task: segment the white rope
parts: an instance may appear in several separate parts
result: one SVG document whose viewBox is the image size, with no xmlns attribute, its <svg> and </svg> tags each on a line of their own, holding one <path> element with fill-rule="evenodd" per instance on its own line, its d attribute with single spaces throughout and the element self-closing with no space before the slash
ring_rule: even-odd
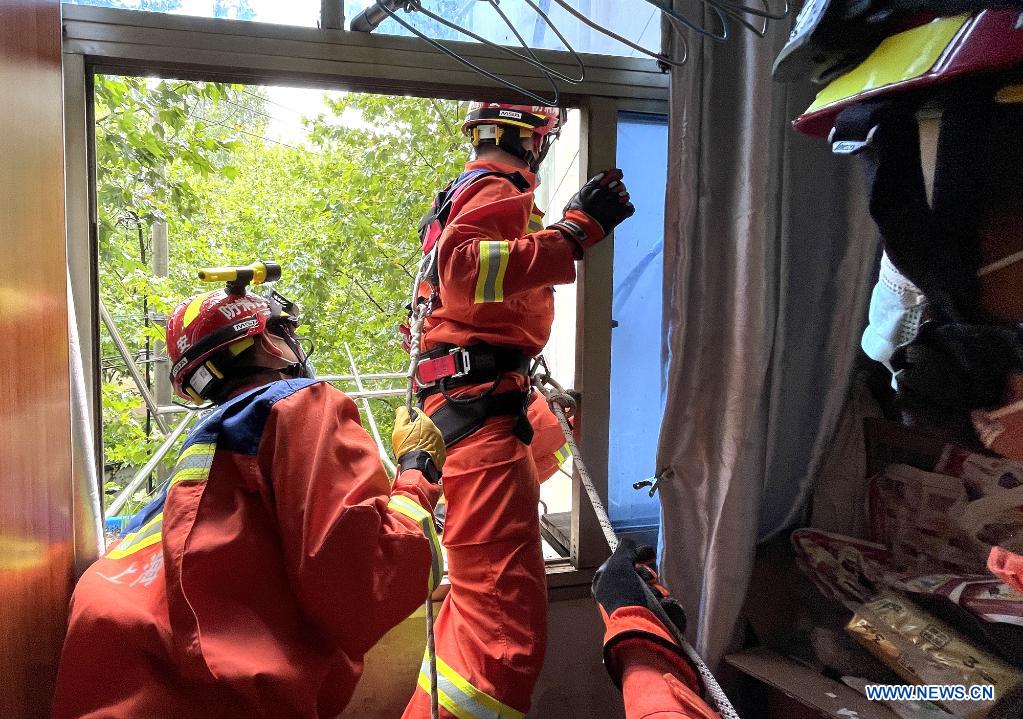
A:
<svg viewBox="0 0 1023 719">
<path fill-rule="evenodd" d="M 534 387 L 546 398 L 560 425 L 573 457 L 574 466 L 594 510 L 607 542 L 612 552 L 616 550 L 619 542 L 610 519 L 576 444 L 573 432 L 565 409 L 576 410 L 576 400 L 547 373 L 535 374 L 533 380 Z M 741 719 L 723 690 L 704 661 L 678 630 L 674 623 L 669 620 L 666 625 L 675 637 L 687 658 L 691 661 L 701 676 L 709 699 L 723 719 Z"/>
<path fill-rule="evenodd" d="M 410 318 L 410 361 L 407 373 L 408 387 L 405 398 L 405 405 L 410 414 L 413 410 L 414 388 L 417 372 L 417 367 L 421 351 L 421 342 L 424 323 L 432 310 L 432 299 L 418 304 L 418 290 L 423 279 L 425 259 L 419 265 L 412 292 L 412 314 Z M 435 638 L 432 588 L 429 588 L 425 604 L 427 652 L 430 684 L 431 719 L 439 719 L 439 701 L 437 671 L 437 662 Z M 434 556 L 433 566 L 442 566 L 440 557 Z M 437 551 L 431 541 L 431 552 Z M 435 579 L 440 582 L 440 576 Z"/>
</svg>

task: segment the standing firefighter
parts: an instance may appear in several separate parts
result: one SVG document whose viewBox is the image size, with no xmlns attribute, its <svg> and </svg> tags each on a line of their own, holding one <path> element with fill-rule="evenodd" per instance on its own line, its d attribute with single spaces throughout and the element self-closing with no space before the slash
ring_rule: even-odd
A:
<svg viewBox="0 0 1023 719">
<path fill-rule="evenodd" d="M 126 536 L 84 574 L 74 593 L 55 700 L 54 717 L 107 719 L 241 717 L 312 719 L 337 716 L 349 701 L 362 671 L 364 654 L 390 629 L 414 611 L 441 575 L 432 516 L 444 454 L 440 433 L 422 412 L 412 421 L 402 407 L 395 422 L 394 444 L 400 470 L 391 486 L 352 400 L 330 385 L 311 378 L 306 357 L 295 336 L 291 305 L 275 294 L 270 300 L 246 291 L 244 284 L 190 299 L 177 307 L 168 320 L 167 341 L 173 386 L 182 398 L 218 405 L 188 436 L 167 488 L 133 520 Z"/>
<path fill-rule="evenodd" d="M 635 212 L 618 169 L 605 172 L 587 183 L 569 203 L 562 220 L 545 229 L 533 199 L 537 170 L 562 128 L 563 112 L 552 107 L 473 103 L 463 127 L 475 150 L 475 158 L 439 196 L 420 228 L 424 254 L 413 317 L 426 314 L 416 372 L 419 401 L 443 433 L 449 454 L 444 484 L 447 507 L 444 536 L 451 587 L 435 621 L 439 709 L 443 717 L 521 717 L 528 710 L 532 691 L 543 661 L 546 641 L 546 587 L 538 518 L 539 484 L 528 446 L 534 432 L 526 415 L 530 360 L 547 344 L 553 319 L 553 286 L 575 281 L 575 261 Z M 430 717 L 428 659 L 424 661 L 415 695 L 403 716 L 418 719 Z"/>
</svg>

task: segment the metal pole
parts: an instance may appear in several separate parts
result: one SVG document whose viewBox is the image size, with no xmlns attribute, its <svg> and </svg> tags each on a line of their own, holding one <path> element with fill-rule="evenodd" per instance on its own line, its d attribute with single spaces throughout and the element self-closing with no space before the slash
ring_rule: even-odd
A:
<svg viewBox="0 0 1023 719">
<path fill-rule="evenodd" d="M 404 380 L 408 376 L 403 372 L 398 372 L 394 373 L 359 374 L 359 378 L 362 382 L 384 380 Z M 356 375 L 326 375 L 318 374 L 316 378 L 334 383 L 337 382 L 356 382 Z"/>
<path fill-rule="evenodd" d="M 376 29 L 382 22 L 390 17 L 389 13 L 381 5 L 380 0 L 378 2 L 368 7 L 353 19 L 351 25 L 351 30 L 359 32 L 364 32 L 369 33 Z M 401 9 L 404 4 L 403 0 L 382 0 L 382 4 L 387 6 L 390 10 L 395 11 Z"/>
<path fill-rule="evenodd" d="M 156 342 L 153 351 L 155 377 L 153 384 L 153 393 L 155 401 L 158 407 L 170 405 L 172 401 L 171 387 L 169 375 L 169 363 L 167 358 L 165 344 L 161 342 Z M 164 222 L 154 222 L 152 229 L 152 264 L 153 276 L 157 278 L 166 278 L 169 274 L 169 248 L 168 225 Z M 168 477 L 169 469 L 161 464 L 157 469 L 156 474 L 157 484 L 161 483 Z"/>
<path fill-rule="evenodd" d="M 119 353 L 126 364 L 128 371 L 140 392 L 146 405 L 155 418 L 163 434 L 168 432 L 167 424 L 160 415 L 158 406 L 145 384 L 144 380 L 140 374 L 134 360 L 119 333 L 115 324 L 104 303 L 100 299 L 99 308 L 101 317 Z"/>
<path fill-rule="evenodd" d="M 106 511 L 107 516 L 115 516 L 124 506 L 173 447 L 196 415 L 196 412 L 189 412 L 166 438 L 163 443 L 145 465 L 138 471 L 124 488 L 114 497 Z"/>
<path fill-rule="evenodd" d="M 321 0 L 320 27 L 323 29 L 343 29 L 344 25 L 344 13 L 343 0 Z"/>
<path fill-rule="evenodd" d="M 385 446 L 382 440 L 368 398 L 362 398 L 361 403 L 367 418 L 371 433 L 377 445 L 380 456 L 382 461 L 392 475 L 396 474 L 396 467 L 389 457 Z M 350 364 L 357 388 L 360 392 L 364 392 L 364 386 L 358 372 L 354 358 L 349 345 L 346 341 L 344 345 Z"/>
</svg>

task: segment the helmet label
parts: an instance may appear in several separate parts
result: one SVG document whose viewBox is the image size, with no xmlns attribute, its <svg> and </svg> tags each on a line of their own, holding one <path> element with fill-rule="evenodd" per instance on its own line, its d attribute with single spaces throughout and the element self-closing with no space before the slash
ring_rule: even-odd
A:
<svg viewBox="0 0 1023 719">
<path fill-rule="evenodd" d="M 189 383 L 196 392 L 201 396 L 214 378 L 211 372 L 204 366 L 200 366 L 193 375 L 189 381 Z"/>
<path fill-rule="evenodd" d="M 188 361 L 188 357 L 183 357 L 171 368 L 171 375 L 176 376 L 181 371 Z"/>
<path fill-rule="evenodd" d="M 236 324 L 232 328 L 234 331 L 239 332 L 258 326 L 259 322 L 256 318 L 252 318 Z"/>
<path fill-rule="evenodd" d="M 499 116 L 519 120 L 523 119 L 523 113 L 521 112 L 506 110 L 502 110 L 499 112 Z"/>
<path fill-rule="evenodd" d="M 228 304 L 222 305 L 217 309 L 228 319 L 233 319 L 247 312 L 262 309 L 264 304 L 252 300 L 246 296 Z"/>
</svg>

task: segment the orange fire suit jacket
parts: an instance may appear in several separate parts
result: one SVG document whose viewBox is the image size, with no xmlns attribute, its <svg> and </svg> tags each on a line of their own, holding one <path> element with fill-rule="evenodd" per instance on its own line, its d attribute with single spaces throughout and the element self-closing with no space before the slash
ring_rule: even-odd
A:
<svg viewBox="0 0 1023 719">
<path fill-rule="evenodd" d="M 620 678 L 627 719 L 720 719 L 720 715 L 709 707 L 699 696 L 700 681 L 694 668 L 675 651 L 666 647 L 677 645 L 675 641 L 652 612 L 644 607 L 629 606 L 618 609 L 608 617 L 601 611 L 606 623 L 605 646 L 610 650 L 605 654 L 611 674 Z"/>
<path fill-rule="evenodd" d="M 335 717 L 347 704 L 359 679 L 366 651 L 424 601 L 429 585 L 440 578 L 437 541 L 430 513 L 439 493 L 416 469 L 403 472 L 390 487 L 373 442 L 362 428 L 355 403 L 330 385 L 312 380 L 286 380 L 265 385 L 228 401 L 188 435 L 167 491 L 136 518 L 132 531 L 85 572 L 72 597 L 70 624 L 59 669 L 54 718 L 136 719 L 163 717 L 194 719 L 269 717 L 276 719 Z"/>
<path fill-rule="evenodd" d="M 454 198 L 448 224 L 439 243 L 438 258 L 441 303 L 426 321 L 424 328 L 424 350 L 443 343 L 461 346 L 483 343 L 519 349 L 529 356 L 537 355 L 548 341 L 554 316 L 553 285 L 573 283 L 576 279 L 574 249 L 559 231 L 542 229 L 542 215 L 535 209 L 533 190 L 519 192 L 510 187 L 510 181 L 499 176 L 489 176 L 472 183 Z M 536 187 L 536 176 L 529 171 L 491 161 L 476 160 L 466 164 L 466 171 L 483 169 L 522 175 L 531 188 Z M 527 233 L 518 236 L 519 228 L 527 228 Z"/>
</svg>

